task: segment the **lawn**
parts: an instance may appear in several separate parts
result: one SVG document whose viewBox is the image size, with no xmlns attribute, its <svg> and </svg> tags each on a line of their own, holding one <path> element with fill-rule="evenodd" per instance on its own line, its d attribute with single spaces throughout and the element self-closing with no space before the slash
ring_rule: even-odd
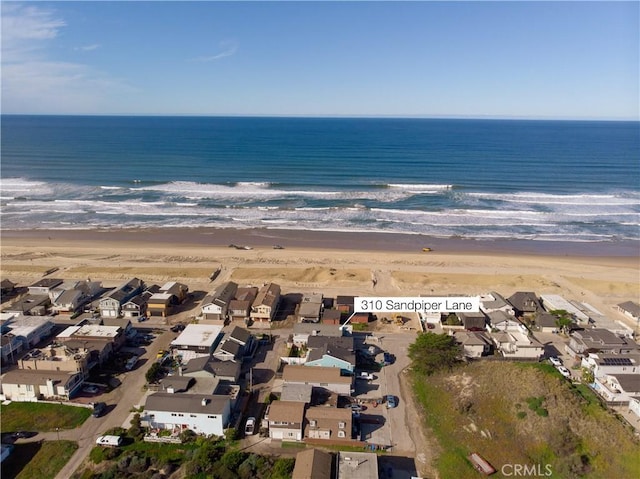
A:
<svg viewBox="0 0 640 479">
<path fill-rule="evenodd" d="M 40 443 L 17 444 L 12 454 L 3 464 L 2 475 L 8 477 L 14 477 L 17 479 L 30 479 L 34 478 L 43 479 L 53 479 L 62 468 L 68 461 L 78 447 L 77 442 L 67 441 L 45 441 Z"/>
<path fill-rule="evenodd" d="M 43 432 L 54 431 L 58 428 L 63 429 L 72 429 L 81 425 L 92 414 L 92 410 L 87 408 L 45 403 L 13 402 L 5 406 L 0 406 L 0 414 L 2 418 L 1 426 L 1 432 L 10 432 L 22 430 Z"/>
</svg>

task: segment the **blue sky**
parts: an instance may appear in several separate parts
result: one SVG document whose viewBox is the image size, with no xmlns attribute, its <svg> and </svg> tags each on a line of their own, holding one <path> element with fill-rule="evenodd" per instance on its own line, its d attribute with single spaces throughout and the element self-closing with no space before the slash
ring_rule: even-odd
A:
<svg viewBox="0 0 640 479">
<path fill-rule="evenodd" d="M 2 112 L 36 114 L 135 114 L 365 116 L 488 117 L 608 119 L 639 119 L 640 2 L 510 2 L 12 2 L 2 2 Z"/>
</svg>

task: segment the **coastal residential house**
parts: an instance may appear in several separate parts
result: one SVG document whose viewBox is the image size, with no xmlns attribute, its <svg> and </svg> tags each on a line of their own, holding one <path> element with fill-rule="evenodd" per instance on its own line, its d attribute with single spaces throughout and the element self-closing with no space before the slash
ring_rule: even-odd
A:
<svg viewBox="0 0 640 479">
<path fill-rule="evenodd" d="M 203 395 L 183 393 L 176 394 L 166 393 L 155 393 L 147 397 L 143 420 L 147 422 L 151 428 L 170 430 L 176 433 L 189 429 L 197 434 L 223 436 L 231 414 L 231 401 L 227 395 Z"/>
<path fill-rule="evenodd" d="M 11 313 L 8 318 L 3 324 L 3 331 L 7 334 L 11 335 L 16 339 L 9 342 L 12 343 L 16 340 L 22 343 L 21 350 L 27 350 L 33 348 L 39 343 L 53 334 L 54 327 L 53 318 L 49 316 L 43 317 L 26 316 L 26 315 Z M 10 349 L 15 353 L 17 350 L 13 345 Z"/>
<path fill-rule="evenodd" d="M 336 309 L 324 309 L 322 313 L 322 319 L 321 317 L 322 324 L 330 325 L 335 326 L 340 326 L 342 317 L 342 312 Z"/>
<path fill-rule="evenodd" d="M 479 358 L 483 356 L 487 356 L 492 354 L 494 349 L 494 345 L 490 338 L 485 333 L 479 332 L 472 332 L 460 331 L 455 333 L 454 337 L 457 342 L 462 346 L 464 355 L 469 358 Z"/>
<path fill-rule="evenodd" d="M 58 287 L 63 284 L 64 280 L 57 278 L 43 278 L 28 286 L 28 293 L 35 296 L 42 295 L 48 296 Z"/>
<path fill-rule="evenodd" d="M 336 297 L 335 305 L 334 307 L 346 316 L 351 315 L 354 311 L 354 306 L 355 296 L 348 296 L 340 295 Z"/>
<path fill-rule="evenodd" d="M 486 327 L 487 331 L 517 332 L 520 333 L 527 334 L 528 331 L 525 325 L 515 317 L 503 311 L 495 311 L 488 314 L 488 321 Z"/>
<path fill-rule="evenodd" d="M 250 318 L 253 322 L 268 322 L 272 321 L 276 314 L 281 292 L 280 286 L 274 283 L 269 283 L 261 287 L 251 309 Z"/>
<path fill-rule="evenodd" d="M 296 455 L 295 465 L 292 474 L 292 479 L 332 479 L 331 473 L 332 471 L 332 463 L 333 459 L 331 454 L 317 449 L 305 449 Z"/>
<path fill-rule="evenodd" d="M 269 438 L 290 441 L 302 441 L 305 410 L 305 404 L 301 402 L 284 401 L 278 400 L 270 404 L 268 421 L 269 425 Z"/>
<path fill-rule="evenodd" d="M 293 329 L 293 334 L 292 339 L 294 344 L 299 347 L 302 346 L 307 345 L 309 338 L 314 336 L 331 337 L 342 337 L 345 333 L 345 328 L 339 328 L 334 325 L 330 325 L 310 323 L 295 323 Z"/>
<path fill-rule="evenodd" d="M 238 287 L 235 294 L 235 298 L 229 302 L 228 311 L 228 315 L 232 321 L 242 321 L 246 322 L 250 317 L 251 307 L 258 293 L 258 288 L 254 287 Z"/>
<path fill-rule="evenodd" d="M 283 401 L 291 401 L 300 402 L 304 403 L 308 405 L 311 404 L 313 395 L 313 386 L 309 384 L 301 384 L 287 383 L 283 383 L 280 398 Z"/>
<path fill-rule="evenodd" d="M 310 385 L 315 388 L 319 388 L 343 395 L 349 396 L 353 388 L 353 376 L 342 375 L 339 368 L 317 366 L 312 368 L 300 365 L 285 365 L 283 371 L 282 379 L 285 384 L 297 384 Z"/>
<path fill-rule="evenodd" d="M 589 322 L 589 316 L 586 314 L 572 302 L 559 295 L 549 294 L 539 296 L 546 311 L 550 312 L 553 311 L 565 311 L 572 317 L 579 322 L 583 324 Z"/>
<path fill-rule="evenodd" d="M 591 386 L 606 402 L 617 404 L 629 404 L 632 398 L 640 397 L 640 374 L 618 374 L 614 375 L 606 375 L 600 378 L 596 378 L 594 382 Z"/>
<path fill-rule="evenodd" d="M 307 367 L 329 367 L 338 368 L 346 374 L 353 374 L 356 363 L 356 357 L 353 348 L 353 337 L 342 337 L 340 338 L 330 337 L 313 336 L 309 338 L 308 345 L 310 351 L 304 364 Z"/>
<path fill-rule="evenodd" d="M 8 372 L 3 376 L 1 386 L 2 392 L 1 399 L 19 402 L 33 402 L 44 399 L 55 400 L 67 400 L 73 397 L 80 387 L 84 379 L 82 374 L 77 372 L 45 370 L 15 369 Z"/>
<path fill-rule="evenodd" d="M 203 319 L 207 320 L 224 322 L 227 318 L 229 305 L 236 293 L 238 286 L 236 283 L 230 281 L 222 284 L 211 293 L 204 298 L 201 304 L 201 310 Z"/>
<path fill-rule="evenodd" d="M 85 350 L 72 349 L 64 345 L 56 346 L 53 344 L 45 348 L 32 350 L 28 354 L 17 360 L 17 367 L 24 370 L 45 371 L 58 371 L 76 373 L 80 373 L 85 380 L 89 374 L 89 353 Z"/>
<path fill-rule="evenodd" d="M 298 318 L 300 323 L 308 322 L 315 323 L 319 322 L 323 306 L 323 295 L 320 293 L 313 293 L 304 295 L 298 308 Z"/>
<path fill-rule="evenodd" d="M 550 313 L 538 313 L 535 317 L 535 324 L 538 328 L 540 332 L 545 333 L 552 333 L 557 332 L 559 328 L 558 323 L 558 318 Z"/>
<path fill-rule="evenodd" d="M 0 296 L 5 297 L 14 293 L 16 289 L 16 283 L 13 282 L 8 279 L 5 278 L 0 281 Z"/>
<path fill-rule="evenodd" d="M 223 337 L 213 353 L 213 357 L 222 361 L 234 361 L 242 362 L 242 354 L 243 348 L 240 344 L 236 342 Z"/>
<path fill-rule="evenodd" d="M 637 302 L 631 301 L 628 301 L 620 303 L 616 305 L 617 310 L 626 316 L 636 321 L 640 321 L 640 304 Z"/>
<path fill-rule="evenodd" d="M 596 353 L 590 353 L 581 359 L 581 366 L 592 371 L 595 378 L 601 378 L 607 375 L 630 374 L 640 374 L 640 353 L 623 355 Z"/>
<path fill-rule="evenodd" d="M 502 311 L 508 314 L 512 315 L 516 314 L 512 306 L 503 296 L 496 292 L 492 292 L 480 296 L 480 310 L 487 315 L 492 312 L 498 311 Z"/>
<path fill-rule="evenodd" d="M 132 298 L 128 301 L 123 304 L 122 309 L 122 315 L 126 318 L 133 318 L 135 319 L 147 316 L 147 301 L 153 294 L 146 291 Z"/>
<path fill-rule="evenodd" d="M 519 332 L 497 332 L 490 335 L 496 346 L 497 350 L 501 353 L 503 357 L 511 359 L 522 359 L 538 360 L 544 356 L 544 345 L 529 335 Z"/>
<path fill-rule="evenodd" d="M 638 352 L 638 346 L 632 339 L 617 335 L 607 329 L 597 328 L 573 331 L 569 343 L 566 347 L 566 352 L 573 358 L 586 355 L 590 353 L 627 354 Z"/>
<path fill-rule="evenodd" d="M 470 331 L 485 331 L 487 324 L 487 319 L 485 315 L 481 312 L 473 313 L 462 313 L 458 312 L 460 313 L 455 313 L 460 320 L 465 330 Z"/>
<path fill-rule="evenodd" d="M 43 294 L 35 295 L 29 293 L 23 296 L 22 296 L 8 306 L 3 309 L 3 312 L 8 313 L 12 313 L 30 316 L 45 316 L 48 314 L 51 304 L 51 300 L 49 295 Z"/>
<path fill-rule="evenodd" d="M 339 451 L 337 455 L 337 472 L 336 479 L 379 479 L 378 464 L 378 459 L 376 453 L 354 452 Z"/>
<path fill-rule="evenodd" d="M 9 364 L 15 363 L 17 357 L 23 349 L 23 341 L 10 333 L 6 333 L 8 334 L 3 334 L 0 338 L 0 349 L 2 361 L 2 366 Z"/>
<path fill-rule="evenodd" d="M 518 318 L 527 314 L 532 314 L 544 310 L 537 296 L 532 292 L 517 292 L 506 299 L 512 306 Z"/>
<path fill-rule="evenodd" d="M 86 302 L 86 297 L 82 291 L 75 289 L 69 289 L 58 294 L 52 302 L 51 310 L 56 313 L 74 313 L 79 310 L 82 305 Z"/>
<path fill-rule="evenodd" d="M 137 278 L 132 278 L 131 280 L 121 285 L 111 292 L 104 298 L 99 301 L 99 306 L 100 316 L 105 317 L 118 317 L 121 315 L 123 305 L 132 298 L 139 294 L 143 291 L 144 287 L 143 281 Z"/>
<path fill-rule="evenodd" d="M 147 298 L 147 314 L 150 316 L 160 316 L 165 317 L 171 314 L 175 306 L 180 304 L 188 297 L 188 286 L 177 282 L 168 282 L 159 288 L 159 290 Z"/>
<path fill-rule="evenodd" d="M 352 425 L 352 413 L 350 409 L 324 406 L 314 406 L 307 409 L 305 414 L 306 422 L 305 432 L 304 436 L 313 439 L 336 440 L 334 439 L 347 440 L 351 439 Z"/>
<path fill-rule="evenodd" d="M 177 349 L 178 354 L 182 354 L 184 359 L 190 359 L 199 355 L 211 355 L 219 343 L 222 336 L 221 333 L 222 327 L 217 325 L 205 324 L 194 324 L 192 323 L 187 325 L 180 335 L 173 341 L 171 342 L 171 346 Z M 196 353 L 193 355 L 186 355 L 187 350 Z"/>
<path fill-rule="evenodd" d="M 221 381 L 232 383 L 238 383 L 241 372 L 241 363 L 226 361 L 221 361 L 217 359 L 213 359 L 208 356 L 201 356 L 190 360 L 181 368 L 180 373 L 184 376 L 193 377 L 199 382 L 209 378 L 215 378 Z"/>
</svg>

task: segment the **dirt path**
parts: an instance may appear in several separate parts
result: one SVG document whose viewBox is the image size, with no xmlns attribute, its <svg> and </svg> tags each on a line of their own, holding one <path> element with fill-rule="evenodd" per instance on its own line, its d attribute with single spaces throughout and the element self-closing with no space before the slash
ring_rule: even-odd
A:
<svg viewBox="0 0 640 479">
<path fill-rule="evenodd" d="M 405 368 L 400 375 L 400 383 L 401 393 L 405 403 L 405 422 L 408 426 L 410 436 L 415 445 L 416 454 L 415 461 L 417 471 L 421 478 L 438 479 L 439 475 L 433 464 L 438 454 L 438 447 L 435 438 L 431 437 L 424 420 L 420 406 L 418 405 L 412 389 L 409 368 Z"/>
</svg>

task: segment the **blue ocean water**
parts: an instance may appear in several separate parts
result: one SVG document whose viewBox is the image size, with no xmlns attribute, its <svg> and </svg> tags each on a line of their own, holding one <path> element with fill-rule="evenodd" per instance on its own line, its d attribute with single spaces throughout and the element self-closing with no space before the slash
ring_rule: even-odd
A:
<svg viewBox="0 0 640 479">
<path fill-rule="evenodd" d="M 421 119 L 156 117 L 1 116 L 1 217 L 3 229 L 62 228 L 216 227 L 399 232 L 481 239 L 506 238 L 570 241 L 614 241 L 640 238 L 640 130 L 638 122 L 607 122 Z"/>
</svg>

